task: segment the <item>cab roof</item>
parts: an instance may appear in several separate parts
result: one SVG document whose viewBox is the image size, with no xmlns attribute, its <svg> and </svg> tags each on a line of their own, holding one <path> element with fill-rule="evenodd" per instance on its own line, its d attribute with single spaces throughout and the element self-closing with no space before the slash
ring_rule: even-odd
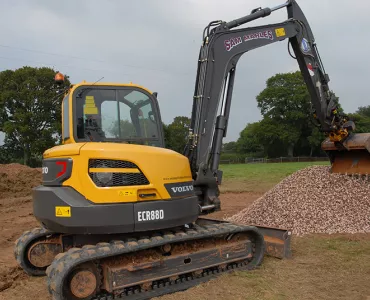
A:
<svg viewBox="0 0 370 300">
<path fill-rule="evenodd" d="M 132 83 L 132 82 L 128 83 L 124 83 L 104 82 L 91 82 L 83 81 L 76 84 L 71 84 L 70 89 L 69 87 L 69 92 L 73 93 L 74 90 L 81 86 L 93 86 L 91 85 L 98 86 L 107 86 L 126 87 L 134 87 L 142 89 L 151 94 L 153 94 L 153 92 L 145 87 L 137 84 Z"/>
</svg>

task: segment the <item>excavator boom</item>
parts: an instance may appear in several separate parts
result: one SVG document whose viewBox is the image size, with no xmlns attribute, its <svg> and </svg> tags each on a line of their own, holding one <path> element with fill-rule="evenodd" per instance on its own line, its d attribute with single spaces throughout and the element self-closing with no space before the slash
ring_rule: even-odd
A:
<svg viewBox="0 0 370 300">
<path fill-rule="evenodd" d="M 188 145 L 183 153 L 189 158 L 196 187 L 203 195 L 202 204 L 217 210 L 220 204 L 218 197 L 219 193 L 217 185 L 221 182 L 222 172 L 218 169 L 220 159 L 222 140 L 226 136 L 237 64 L 240 58 L 245 53 L 287 39 L 295 55 L 289 50 L 289 54 L 296 59 L 309 93 L 312 105 L 313 116 L 320 130 L 327 135 L 327 140 L 323 143 L 322 147 L 329 155 L 332 165 L 332 172 L 343 173 L 350 169 L 355 159 L 361 159 L 361 165 L 365 166 L 370 158 L 366 145 L 370 134 L 363 134 L 359 136 L 352 133 L 356 125 L 340 112 L 337 99 L 329 87 L 329 77 L 325 70 L 319 54 L 312 30 L 305 16 L 295 0 L 290 0 L 285 3 L 274 8 L 254 9 L 250 15 L 229 22 L 219 21 L 211 22 L 204 30 L 203 42 L 199 55 L 197 76 L 193 101 L 192 115 Z M 269 16 L 273 11 L 287 7 L 288 19 L 284 22 L 255 27 L 235 28 L 254 20 Z M 355 169 L 367 173 L 368 167 Z M 355 154 L 352 149 L 356 143 L 356 150 L 360 155 Z"/>
</svg>

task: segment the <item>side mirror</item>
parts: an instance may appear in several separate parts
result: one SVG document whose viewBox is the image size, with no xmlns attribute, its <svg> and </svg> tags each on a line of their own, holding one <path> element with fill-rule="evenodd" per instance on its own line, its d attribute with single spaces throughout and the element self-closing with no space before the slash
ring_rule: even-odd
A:
<svg viewBox="0 0 370 300">
<path fill-rule="evenodd" d="M 157 92 L 153 92 L 153 95 L 156 99 L 158 95 L 158 93 Z"/>
</svg>

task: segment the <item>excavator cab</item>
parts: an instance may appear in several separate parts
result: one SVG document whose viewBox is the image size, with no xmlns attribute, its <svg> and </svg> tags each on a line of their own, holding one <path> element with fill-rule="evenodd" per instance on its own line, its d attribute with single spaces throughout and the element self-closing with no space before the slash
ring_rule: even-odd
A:
<svg viewBox="0 0 370 300">
<path fill-rule="evenodd" d="M 108 84 L 90 83 L 82 82 L 72 87 L 64 98 L 62 106 L 63 125 L 62 138 L 64 144 L 83 142 L 109 142 L 135 144 L 160 147 L 164 147 L 164 142 L 161 118 L 157 100 L 155 94 L 144 88 L 133 84 Z"/>
</svg>

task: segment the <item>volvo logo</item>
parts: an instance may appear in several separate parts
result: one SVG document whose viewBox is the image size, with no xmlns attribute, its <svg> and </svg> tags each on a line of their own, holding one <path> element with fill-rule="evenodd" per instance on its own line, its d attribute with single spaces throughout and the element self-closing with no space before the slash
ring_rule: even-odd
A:
<svg viewBox="0 0 370 300">
<path fill-rule="evenodd" d="M 183 186 L 173 187 L 171 188 L 174 193 L 185 192 L 189 191 L 193 191 L 193 186 L 191 185 L 187 186 Z"/>
<path fill-rule="evenodd" d="M 183 182 L 171 183 L 165 184 L 165 186 L 168 192 L 171 197 L 189 196 L 193 196 L 194 194 L 194 190 L 193 181 L 186 181 L 188 182 Z"/>
<path fill-rule="evenodd" d="M 311 49 L 309 43 L 306 38 L 303 38 L 301 42 L 301 49 L 304 53 L 308 53 Z"/>
</svg>

